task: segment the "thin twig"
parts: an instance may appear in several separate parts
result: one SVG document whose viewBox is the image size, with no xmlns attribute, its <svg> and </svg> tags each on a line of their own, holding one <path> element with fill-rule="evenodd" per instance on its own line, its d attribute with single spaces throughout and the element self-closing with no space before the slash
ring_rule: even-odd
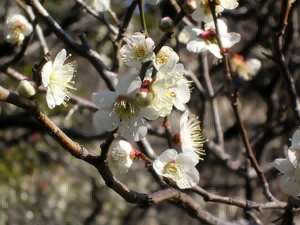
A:
<svg viewBox="0 0 300 225">
<path fill-rule="evenodd" d="M 231 105 L 233 109 L 235 117 L 236 118 L 242 140 L 246 150 L 247 155 L 260 180 L 262 184 L 264 193 L 267 199 L 271 201 L 275 200 L 275 199 L 270 190 L 268 182 L 265 176 L 258 163 L 253 150 L 250 143 L 248 135 L 241 117 L 239 112 L 238 97 L 239 93 L 237 88 L 233 86 L 232 80 L 231 67 L 227 52 L 224 49 L 221 41 L 219 28 L 218 26 L 216 14 L 215 9 L 215 0 L 209 0 L 209 4 L 216 30 L 217 40 L 221 53 L 223 57 L 223 61 L 225 72 L 225 77 L 231 89 L 230 97 Z"/>
<path fill-rule="evenodd" d="M 207 57 L 207 53 L 205 52 L 206 53 L 202 53 L 201 57 L 202 61 L 203 71 L 204 80 L 206 85 L 209 98 L 212 108 L 213 113 L 214 123 L 217 139 L 219 145 L 224 146 L 224 140 L 222 124 L 221 123 L 219 110 L 217 101 L 215 97 L 215 92 L 210 78 L 208 61 Z"/>
<path fill-rule="evenodd" d="M 281 16 L 279 22 L 278 28 L 278 32 L 275 34 L 274 41 L 274 61 L 276 62 L 285 81 L 287 86 L 287 90 L 290 96 L 292 104 L 292 108 L 296 118 L 297 118 L 297 122 L 299 125 L 300 121 L 300 103 L 298 99 L 298 94 L 296 88 L 294 79 L 289 69 L 288 64 L 285 57 L 283 48 L 284 42 L 284 38 L 287 26 L 288 26 L 289 18 L 292 12 L 293 7 L 293 1 L 291 0 L 282 0 L 281 12 Z"/>
</svg>

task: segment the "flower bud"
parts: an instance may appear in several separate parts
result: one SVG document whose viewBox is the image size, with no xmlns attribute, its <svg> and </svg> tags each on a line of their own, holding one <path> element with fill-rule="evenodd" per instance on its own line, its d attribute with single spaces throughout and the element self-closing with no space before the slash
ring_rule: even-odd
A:
<svg viewBox="0 0 300 225">
<path fill-rule="evenodd" d="M 26 80 L 21 80 L 17 88 L 17 91 L 20 96 L 27 98 L 29 98 L 35 95 L 36 93 L 36 91 L 33 85 L 30 81 Z"/>
<path fill-rule="evenodd" d="M 111 144 L 110 149 L 110 154 L 108 158 L 111 168 L 117 172 L 122 173 L 126 173 L 128 170 L 132 165 L 134 157 L 135 156 L 134 151 L 135 151 L 132 145 L 128 142 L 124 140 L 116 140 Z"/>
<path fill-rule="evenodd" d="M 196 0 L 185 0 L 183 4 L 183 9 L 185 13 L 190 14 L 191 14 L 196 10 L 197 6 Z"/>
<path fill-rule="evenodd" d="M 159 28 L 163 31 L 166 32 L 170 31 L 174 26 L 173 20 L 169 17 L 163 17 L 160 22 Z"/>
</svg>

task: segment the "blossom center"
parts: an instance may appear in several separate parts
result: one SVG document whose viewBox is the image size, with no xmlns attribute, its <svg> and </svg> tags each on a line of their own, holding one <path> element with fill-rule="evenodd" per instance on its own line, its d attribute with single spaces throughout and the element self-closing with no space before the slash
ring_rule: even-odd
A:
<svg viewBox="0 0 300 225">
<path fill-rule="evenodd" d="M 147 51 L 144 45 L 140 44 L 139 44 L 137 45 L 136 45 L 133 47 L 134 57 L 138 59 L 139 60 L 140 60 L 146 57 Z"/>
<path fill-rule="evenodd" d="M 168 60 L 169 56 L 166 52 L 164 52 L 160 51 L 157 55 L 156 59 L 156 63 L 160 65 L 166 64 Z"/>
<path fill-rule="evenodd" d="M 151 81 L 149 80 L 144 80 L 141 85 L 140 90 L 145 92 L 149 92 L 150 90 L 151 85 Z"/>
<path fill-rule="evenodd" d="M 171 97 L 175 98 L 176 97 L 176 93 L 174 91 L 170 91 L 169 93 Z"/>
<path fill-rule="evenodd" d="M 19 33 L 23 33 L 25 30 L 25 26 L 21 23 L 16 23 L 13 29 L 13 32 Z"/>
<path fill-rule="evenodd" d="M 135 116 L 138 110 L 138 109 L 133 99 L 130 98 L 125 96 L 118 96 L 113 106 L 113 111 L 122 119 L 129 119 Z"/>
<path fill-rule="evenodd" d="M 125 162 L 127 160 L 128 156 L 127 152 L 125 151 L 117 150 L 113 150 L 111 154 L 113 160 L 119 162 Z"/>
<path fill-rule="evenodd" d="M 174 177 L 180 177 L 181 175 L 181 170 L 179 166 L 176 162 L 177 161 L 171 161 L 167 163 L 164 167 L 163 172 L 164 174 L 168 174 Z"/>
<path fill-rule="evenodd" d="M 75 89 L 73 84 L 74 82 L 64 78 L 63 76 L 59 76 L 59 73 L 55 72 L 57 71 L 52 71 L 52 72 L 49 77 L 49 85 L 52 86 L 50 85 L 55 85 L 60 87 L 65 90 L 65 89 L 69 89 L 73 90 Z"/>
<path fill-rule="evenodd" d="M 200 38 L 207 42 L 211 43 L 215 43 L 217 42 L 216 37 L 216 33 L 214 29 L 209 29 L 205 31 L 204 31 L 199 34 L 199 38 Z"/>
</svg>

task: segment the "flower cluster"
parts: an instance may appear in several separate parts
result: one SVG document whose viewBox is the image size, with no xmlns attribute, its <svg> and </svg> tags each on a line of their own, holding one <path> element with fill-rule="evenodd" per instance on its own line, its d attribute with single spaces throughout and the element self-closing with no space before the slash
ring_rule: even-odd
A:
<svg viewBox="0 0 300 225">
<path fill-rule="evenodd" d="M 182 111 L 185 111 L 185 105 L 190 99 L 190 83 L 184 75 L 184 66 L 179 61 L 179 57 L 174 50 L 164 45 L 156 55 L 154 52 L 154 41 L 150 38 L 141 33 L 135 33 L 124 38 L 125 44 L 120 50 L 120 55 L 124 64 L 130 67 L 136 68 L 140 68 L 143 63 L 153 61 L 153 68 L 148 70 L 146 76 L 142 81 L 138 75 L 122 76 L 120 77 L 114 91 L 104 91 L 94 94 L 93 100 L 99 109 L 94 116 L 94 123 L 98 132 L 112 131 L 118 128 L 119 135 L 127 140 L 138 141 L 145 137 L 147 132 L 146 120 L 155 120 L 161 117 L 166 117 L 171 113 L 173 106 Z"/>
<path fill-rule="evenodd" d="M 143 81 L 138 75 L 120 75 L 120 77 L 114 91 L 103 91 L 93 94 L 93 100 L 99 109 L 94 115 L 93 122 L 97 131 L 101 133 L 116 130 L 120 138 L 124 138 L 129 141 L 138 141 L 145 137 L 147 133 L 147 121 L 152 121 L 162 117 L 164 118 L 170 115 L 174 107 L 179 110 L 184 112 L 180 121 L 180 128 L 174 135 L 174 141 L 179 145 L 182 152 L 177 155 L 177 150 L 167 150 L 159 157 L 154 161 L 153 166 L 157 173 L 175 182 L 181 188 L 190 188 L 199 182 L 199 175 L 195 166 L 204 153 L 203 148 L 204 138 L 197 118 L 188 112 L 185 105 L 189 102 L 191 94 L 190 81 L 185 77 L 184 66 L 179 61 L 179 57 L 173 49 L 167 46 L 163 46 L 155 55 L 155 43 L 150 37 L 146 36 L 142 33 L 135 33 L 124 37 L 124 44 L 120 50 L 120 58 L 125 65 L 134 69 L 140 69 L 143 64 L 148 62 L 152 65 L 145 74 Z M 111 160 L 121 164 L 125 165 L 124 160 Z M 124 157 L 130 159 L 130 154 L 128 150 Z M 131 165 L 130 160 L 128 160 L 126 165 Z"/>
<path fill-rule="evenodd" d="M 135 159 L 145 157 L 135 149 L 130 142 L 142 140 L 147 134 L 148 123 L 163 117 L 166 121 L 171 118 L 172 110 L 175 108 L 182 113 L 180 119 L 171 124 L 171 138 L 175 148 L 165 150 L 153 162 L 153 169 L 159 175 L 183 189 L 193 187 L 199 183 L 200 176 L 196 166 L 205 153 L 204 148 L 205 139 L 198 118 L 190 112 L 186 106 L 191 97 L 191 82 L 186 78 L 184 65 L 180 61 L 178 54 L 170 46 L 162 46 L 155 52 L 155 43 L 152 38 L 139 31 L 123 38 L 123 45 L 118 52 L 123 65 L 129 67 L 135 74 L 127 75 L 118 75 L 113 90 L 94 93 L 92 99 L 98 109 L 93 116 L 93 124 L 98 133 L 114 132 L 118 135 L 111 145 L 108 154 L 108 161 L 112 169 L 118 172 L 127 172 Z M 205 22 L 202 27 L 185 27 L 179 36 L 179 41 L 185 43 L 188 51 L 196 53 L 208 51 L 218 58 L 223 58 L 219 47 L 220 41 L 224 49 L 229 49 L 240 40 L 240 34 L 228 31 L 226 23 L 222 19 L 217 19 L 217 29 L 212 18 L 210 0 L 200 0 L 198 7 L 193 15 L 194 19 Z M 53 61 L 46 62 L 41 70 L 42 83 L 46 91 L 46 100 L 50 109 L 65 103 L 70 97 L 70 90 L 74 89 L 74 80 L 75 67 L 73 62 L 67 62 L 67 53 L 64 48 L 58 53 Z M 17 16 L 8 21 L 7 39 L 19 44 L 33 29 L 24 17 Z M 248 79 L 260 69 L 260 62 L 253 59 L 247 61 L 235 54 L 231 59 L 233 71 Z M 217 15 L 225 9 L 235 9 L 238 5 L 237 0 L 217 0 L 214 7 Z M 110 0 L 101 1 L 95 0 L 89 0 L 87 3 L 99 12 L 109 11 L 111 6 Z M 294 166 L 296 154 L 290 154 L 289 163 Z M 158 4 L 161 0 L 148 0 L 147 3 Z M 283 169 L 280 159 L 274 164 Z M 19 89 L 20 93 L 23 89 L 23 85 L 29 85 L 25 82 Z"/>
<path fill-rule="evenodd" d="M 282 158 L 276 159 L 273 163 L 274 167 L 282 173 L 282 175 L 280 178 L 280 185 L 282 190 L 287 194 L 294 197 L 299 197 L 300 195 L 300 129 L 299 129 L 294 132 L 291 142 L 293 142 L 292 143 L 288 150 L 287 154 L 287 158 Z"/>
<path fill-rule="evenodd" d="M 198 27 L 186 26 L 179 35 L 179 41 L 186 44 L 187 50 L 194 53 L 199 53 L 207 51 L 211 52 L 214 56 L 218 58 L 222 58 L 221 52 L 218 41 L 220 41 L 224 49 L 222 50 L 227 50 L 240 41 L 240 34 L 233 32 L 229 32 L 226 23 L 222 20 L 217 18 L 218 34 L 213 18 L 210 4 L 213 4 L 208 0 L 198 0 L 198 6 L 195 11 L 192 15 L 194 20 L 198 21 L 198 24 L 205 22 L 204 26 Z M 213 6 L 217 17 L 225 9 L 231 10 L 236 8 L 239 4 L 237 0 L 217 0 Z"/>
</svg>

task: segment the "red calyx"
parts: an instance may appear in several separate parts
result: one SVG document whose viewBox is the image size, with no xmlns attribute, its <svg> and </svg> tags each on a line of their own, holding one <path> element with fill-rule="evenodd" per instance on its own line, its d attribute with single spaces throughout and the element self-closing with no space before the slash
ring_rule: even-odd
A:
<svg viewBox="0 0 300 225">
<path fill-rule="evenodd" d="M 215 30 L 211 29 L 207 29 L 209 30 L 204 31 L 199 34 L 199 37 L 205 40 L 209 40 L 210 39 L 215 38 L 216 34 Z"/>
<path fill-rule="evenodd" d="M 144 80 L 141 85 L 140 90 L 143 91 L 147 92 L 151 89 L 150 88 L 152 82 L 149 80 Z"/>
</svg>

